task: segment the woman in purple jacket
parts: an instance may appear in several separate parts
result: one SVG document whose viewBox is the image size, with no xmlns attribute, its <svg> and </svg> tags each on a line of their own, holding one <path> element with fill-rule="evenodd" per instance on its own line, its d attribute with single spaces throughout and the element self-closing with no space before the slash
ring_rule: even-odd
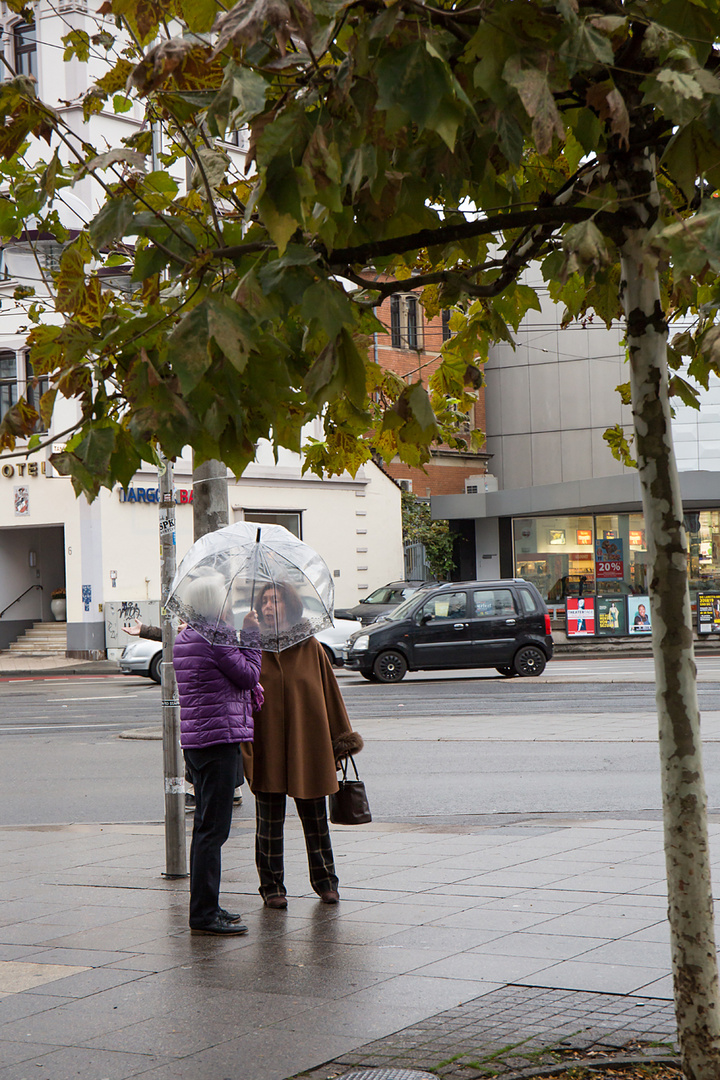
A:
<svg viewBox="0 0 720 1080">
<path fill-rule="evenodd" d="M 235 935 L 248 933 L 239 916 L 220 908 L 221 849 L 230 832 L 239 743 L 253 741 L 253 707 L 263 703 L 259 682 L 261 662 L 259 626 L 255 611 L 245 616 L 239 647 L 212 645 L 189 625 L 179 632 L 174 645 L 173 660 L 177 680 L 181 714 L 181 741 L 187 766 L 195 789 L 196 805 L 190 855 L 190 901 L 189 922 L 192 934 Z M 199 579 L 190 586 L 186 598 L 198 612 L 217 610 L 217 586 L 214 581 Z"/>
</svg>

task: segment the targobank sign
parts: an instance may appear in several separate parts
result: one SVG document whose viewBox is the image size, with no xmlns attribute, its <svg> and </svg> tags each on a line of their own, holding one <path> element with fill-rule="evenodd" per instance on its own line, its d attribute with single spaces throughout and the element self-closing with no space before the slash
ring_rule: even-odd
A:
<svg viewBox="0 0 720 1080">
<path fill-rule="evenodd" d="M 119 499 L 120 503 L 135 503 L 158 504 L 160 500 L 159 487 L 140 487 L 130 486 L 127 490 L 118 488 Z M 174 503 L 179 504 L 191 504 L 193 500 L 193 489 L 174 488 Z"/>
</svg>

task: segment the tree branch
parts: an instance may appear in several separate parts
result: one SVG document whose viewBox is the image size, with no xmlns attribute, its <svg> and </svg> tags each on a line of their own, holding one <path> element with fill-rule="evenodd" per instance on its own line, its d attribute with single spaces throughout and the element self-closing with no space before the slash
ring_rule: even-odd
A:
<svg viewBox="0 0 720 1080">
<path fill-rule="evenodd" d="M 428 247 L 471 239 L 519 228 L 533 228 L 548 225 L 556 227 L 566 224 L 583 222 L 591 218 L 596 220 L 600 228 L 616 226 L 624 219 L 623 215 L 568 205 L 558 206 L 550 205 L 533 210 L 509 212 L 457 225 L 440 226 L 436 229 L 424 229 L 415 233 L 330 251 L 325 256 L 329 267 L 340 272 L 349 264 L 364 264 L 374 258 L 398 255 Z"/>
</svg>

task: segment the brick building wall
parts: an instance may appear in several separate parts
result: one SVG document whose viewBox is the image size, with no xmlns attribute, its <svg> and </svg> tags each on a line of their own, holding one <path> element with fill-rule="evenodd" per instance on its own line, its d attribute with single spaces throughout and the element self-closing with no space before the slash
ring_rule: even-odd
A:
<svg viewBox="0 0 720 1080">
<path fill-rule="evenodd" d="M 398 375 L 410 383 L 420 379 L 425 386 L 441 360 L 440 351 L 444 338 L 449 332 L 441 315 L 428 320 L 415 294 L 409 292 L 385 299 L 376 312 L 386 331 L 375 336 L 371 347 L 376 361 L 384 368 Z M 407 466 L 396 459 L 384 464 L 384 468 L 395 480 L 411 480 L 413 492 L 421 496 L 464 493 L 466 478 L 485 473 L 487 469 L 487 454 L 473 451 L 462 452 L 445 446 L 438 448 L 424 470 Z M 477 400 L 468 419 L 471 427 L 485 430 L 485 390 L 480 388 Z"/>
</svg>

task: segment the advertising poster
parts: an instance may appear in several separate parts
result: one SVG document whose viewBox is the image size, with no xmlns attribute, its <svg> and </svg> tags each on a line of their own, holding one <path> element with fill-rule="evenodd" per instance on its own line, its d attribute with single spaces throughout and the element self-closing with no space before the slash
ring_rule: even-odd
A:
<svg viewBox="0 0 720 1080">
<path fill-rule="evenodd" d="M 649 596 L 632 596 L 627 598 L 628 612 L 628 628 L 630 634 L 651 634 L 650 608 Z"/>
<path fill-rule="evenodd" d="M 591 636 L 595 634 L 595 597 L 566 597 L 566 631 L 568 636 Z"/>
<path fill-rule="evenodd" d="M 623 579 L 624 571 L 623 540 L 618 538 L 614 539 L 607 538 L 597 541 L 595 549 L 596 565 L 596 580 L 613 580 Z"/>
<path fill-rule="evenodd" d="M 698 629 L 698 634 L 720 633 L 720 594 L 712 593 L 698 594 L 697 599 L 697 607 Z"/>
<path fill-rule="evenodd" d="M 597 607 L 596 614 L 597 625 L 596 630 L 597 635 L 627 635 L 626 597 L 622 595 L 615 596 L 609 595 L 597 596 L 596 603 Z"/>
</svg>

